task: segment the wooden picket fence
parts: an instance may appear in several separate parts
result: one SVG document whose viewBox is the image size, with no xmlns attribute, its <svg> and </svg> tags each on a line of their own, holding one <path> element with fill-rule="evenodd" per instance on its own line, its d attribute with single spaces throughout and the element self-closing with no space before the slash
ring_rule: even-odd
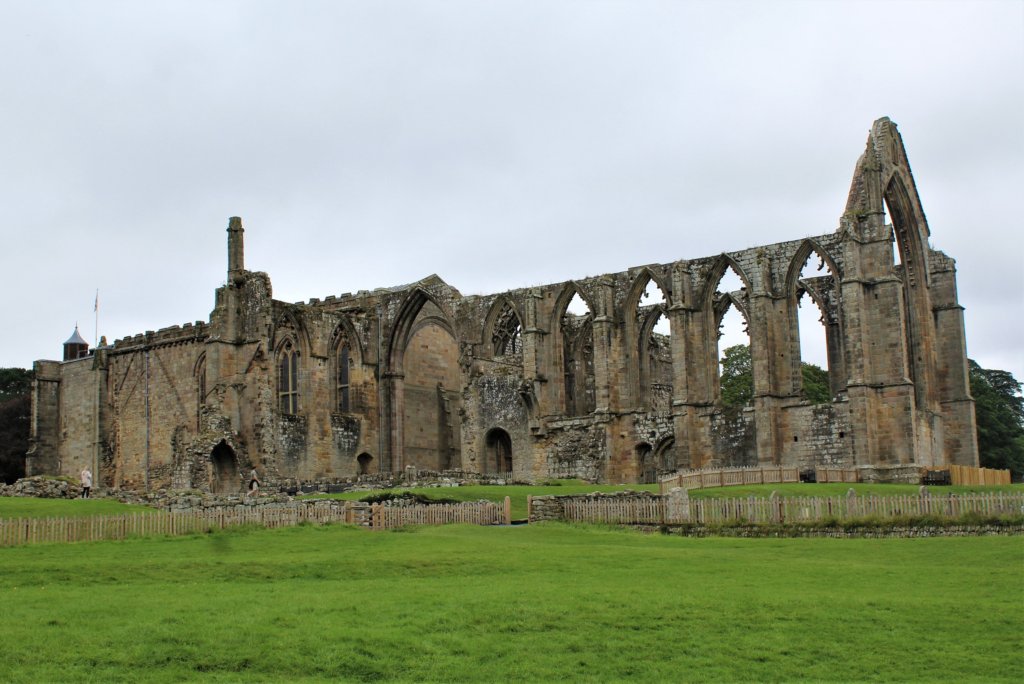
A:
<svg viewBox="0 0 1024 684">
<path fill-rule="evenodd" d="M 818 483 L 854 483 L 859 482 L 859 471 L 855 468 L 817 467 L 815 470 L 815 481 Z"/>
<path fill-rule="evenodd" d="M 768 523 L 811 522 L 834 519 L 843 520 L 868 517 L 889 518 L 928 515 L 954 519 L 968 512 L 984 515 L 1010 515 L 1024 513 L 1024 492 L 993 492 L 992 493 L 936 495 L 870 496 L 802 497 L 682 499 L 673 504 L 669 497 L 649 497 L 581 500 L 566 500 L 563 508 L 566 521 L 623 524 L 674 524 L 687 523 L 712 524 L 730 522 Z"/>
<path fill-rule="evenodd" d="M 681 471 L 659 481 L 659 491 L 663 494 L 674 486 L 688 489 L 755 484 L 765 484 L 801 481 L 798 467 L 745 467 L 699 470 Z"/>
<path fill-rule="evenodd" d="M 347 501 L 332 506 L 302 505 L 279 507 L 262 506 L 184 511 L 159 511 L 118 515 L 68 518 L 34 518 L 0 519 L 0 547 L 36 543 L 117 540 L 133 537 L 164 535 L 177 536 L 247 525 L 255 525 L 270 528 L 293 526 L 305 523 L 313 524 L 346 523 L 364 525 L 376 531 L 409 525 L 434 525 L 460 523 L 487 525 L 510 524 L 510 499 L 506 497 L 503 505 L 490 502 L 471 502 L 447 505 L 421 505 L 396 507 Z"/>
<path fill-rule="evenodd" d="M 378 503 L 371 506 L 370 525 L 375 529 L 385 529 L 413 525 L 438 525 L 458 523 L 484 525 L 511 524 L 511 511 L 510 498 L 506 496 L 503 505 L 491 502 L 469 502 L 465 503 L 404 506 L 386 506 Z"/>
<path fill-rule="evenodd" d="M 1011 474 L 1009 470 L 1002 470 L 954 465 L 949 465 L 951 485 L 1007 485 L 1011 483 Z"/>
</svg>

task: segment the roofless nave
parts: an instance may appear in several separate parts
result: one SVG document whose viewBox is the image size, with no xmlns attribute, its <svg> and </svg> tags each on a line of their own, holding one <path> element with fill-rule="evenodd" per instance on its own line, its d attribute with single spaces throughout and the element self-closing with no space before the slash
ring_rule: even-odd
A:
<svg viewBox="0 0 1024 684">
<path fill-rule="evenodd" d="M 230 219 L 228 282 L 218 290 L 211 320 L 129 337 L 80 358 L 37 362 L 29 473 L 73 474 L 89 463 L 102 486 L 238 489 L 241 472 L 257 465 L 268 479 L 330 479 L 406 468 L 510 473 L 524 481 L 566 476 L 617 482 L 650 480 L 659 471 L 724 464 L 847 465 L 871 466 L 977 464 L 974 409 L 968 386 L 963 315 L 957 300 L 954 260 L 928 246 L 929 231 L 897 126 L 884 117 L 873 125 L 835 233 L 702 258 L 635 267 L 619 273 L 484 296 L 464 296 L 435 275 L 411 285 L 293 304 L 273 300 L 269 275 L 244 269 L 242 220 Z M 720 402 L 718 333 L 722 317 L 731 306 L 743 313 L 750 335 L 755 398 L 744 411 L 726 411 Z M 797 306 L 805 294 L 820 308 L 826 330 L 832 402 L 815 406 L 802 399 Z M 729 268 L 741 278 L 742 289 L 720 293 L 719 284 Z M 800 270 L 811 257 L 822 262 L 820 275 L 802 279 Z M 641 297 L 653 284 L 664 300 L 650 305 Z M 586 304 L 585 314 L 566 311 L 576 295 Z M 670 325 L 670 335 L 653 331 L 662 316 Z"/>
</svg>

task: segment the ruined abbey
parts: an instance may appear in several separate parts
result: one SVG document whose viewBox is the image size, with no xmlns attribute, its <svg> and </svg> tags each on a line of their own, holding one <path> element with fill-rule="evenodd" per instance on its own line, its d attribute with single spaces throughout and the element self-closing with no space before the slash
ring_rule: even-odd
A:
<svg viewBox="0 0 1024 684">
<path fill-rule="evenodd" d="M 228 221 L 228 282 L 218 290 L 210 320 L 138 334 L 92 350 L 80 338 L 67 341 L 64 361 L 36 361 L 28 474 L 74 474 L 89 464 L 100 487 L 238 490 L 252 466 L 269 482 L 324 480 L 415 469 L 503 474 L 523 482 L 567 477 L 612 482 L 652 481 L 661 472 L 720 465 L 841 465 L 858 467 L 978 465 L 974 405 L 969 393 L 963 315 L 957 297 L 954 260 L 929 246 L 929 231 L 899 132 L 888 118 L 874 123 L 835 233 L 712 256 L 639 266 L 616 273 L 488 295 L 465 296 L 435 275 L 412 284 L 290 304 L 273 299 L 269 275 L 244 268 L 242 220 Z M 754 398 L 738 411 L 722 407 L 719 372 L 719 325 L 731 306 L 743 315 L 750 337 Z M 803 398 L 797 306 L 817 306 L 826 331 L 831 402 L 813 404 Z M 727 270 L 733 270 L 743 285 L 732 292 L 719 287 Z M 820 267 L 811 278 L 801 272 L 809 261 Z"/>
</svg>

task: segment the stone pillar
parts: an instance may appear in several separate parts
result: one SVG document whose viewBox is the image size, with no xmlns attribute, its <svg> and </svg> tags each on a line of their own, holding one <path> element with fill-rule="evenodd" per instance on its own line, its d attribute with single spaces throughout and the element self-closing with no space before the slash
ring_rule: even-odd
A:
<svg viewBox="0 0 1024 684">
<path fill-rule="evenodd" d="M 598 311 L 594 311 L 593 328 L 594 368 L 595 380 L 595 411 L 599 413 L 607 413 L 610 409 L 610 385 L 612 381 L 612 356 L 611 340 L 614 323 L 612 315 L 613 282 L 610 278 L 603 278 L 600 282 L 598 302 L 597 300 Z"/>
<path fill-rule="evenodd" d="M 936 465 L 953 464 L 977 467 L 979 463 L 975 406 L 970 393 L 963 314 L 963 308 L 958 304 L 955 277 L 955 263 L 943 254 L 944 259 L 932 258 L 941 266 L 933 269 L 931 290 L 938 348 L 938 363 L 939 393 L 942 410 L 944 443 L 941 447 L 941 458 L 936 460 Z"/>
<path fill-rule="evenodd" d="M 388 453 L 387 458 L 390 464 L 390 470 L 394 473 L 401 472 L 404 467 L 404 373 L 386 372 L 382 379 L 385 390 L 384 404 L 386 408 L 385 415 L 387 422 L 386 428 Z"/>
<path fill-rule="evenodd" d="M 243 235 L 244 231 L 242 225 L 241 218 L 232 216 L 229 220 L 228 233 L 228 281 L 237 285 L 241 284 L 244 278 L 244 248 Z"/>
</svg>

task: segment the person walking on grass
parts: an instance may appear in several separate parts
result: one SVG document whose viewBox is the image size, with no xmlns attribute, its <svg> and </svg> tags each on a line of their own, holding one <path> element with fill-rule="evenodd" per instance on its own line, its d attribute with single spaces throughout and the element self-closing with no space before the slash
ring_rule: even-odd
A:
<svg viewBox="0 0 1024 684">
<path fill-rule="evenodd" d="M 258 496 L 259 492 L 260 481 L 258 477 L 257 472 L 255 468 L 253 468 L 250 475 L 249 490 L 247 496 Z"/>
<path fill-rule="evenodd" d="M 80 473 L 80 479 L 82 491 L 81 492 L 81 498 L 87 499 L 90 498 L 90 493 L 92 485 L 92 473 L 87 465 Z"/>
</svg>

